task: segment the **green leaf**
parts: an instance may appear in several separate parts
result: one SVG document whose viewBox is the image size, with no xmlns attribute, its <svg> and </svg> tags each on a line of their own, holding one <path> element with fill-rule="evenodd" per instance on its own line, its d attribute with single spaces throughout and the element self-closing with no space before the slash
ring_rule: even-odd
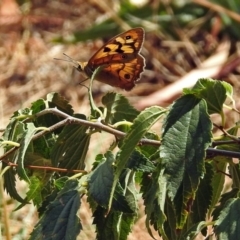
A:
<svg viewBox="0 0 240 240">
<path fill-rule="evenodd" d="M 46 109 L 46 105 L 44 99 L 39 99 L 35 101 L 36 102 L 31 103 L 31 106 L 32 114 L 34 114 L 38 113 L 43 110 Z"/>
<path fill-rule="evenodd" d="M 24 125 L 24 124 L 20 122 L 16 119 L 19 114 L 19 112 L 15 112 L 14 116 L 12 118 L 6 128 L 2 136 L 3 140 L 8 141 L 18 142 L 21 140 L 25 130 Z M 16 188 L 16 179 L 15 174 L 16 176 L 16 170 L 12 168 L 10 168 L 5 172 L 3 176 L 4 178 L 4 187 L 9 195 L 14 199 L 15 199 L 21 203 L 26 203 L 26 199 L 25 201 L 19 194 Z M 8 161 L 13 162 L 14 162 L 14 153 L 11 153 L 8 157 Z M 9 150 L 13 146 L 4 146 L 4 148 L 5 152 Z M 2 164 L 2 168 L 8 167 L 8 166 L 4 161 Z"/>
<path fill-rule="evenodd" d="M 173 203 L 169 197 L 167 196 L 166 195 L 165 212 L 167 221 L 164 222 L 163 228 L 164 229 L 160 228 L 161 232 L 164 232 L 165 230 L 167 237 L 168 235 L 168 239 L 178 239 L 181 232 L 177 231 L 180 229 L 176 229 L 177 221 L 177 216 L 178 218 L 175 207 Z M 164 202 L 163 200 L 162 202 Z"/>
<path fill-rule="evenodd" d="M 214 170 L 215 168 L 214 174 L 212 178 L 211 184 L 213 193 L 212 194 L 212 198 L 208 213 L 208 216 L 210 219 L 212 211 L 214 210 L 216 205 L 219 201 L 220 197 L 222 193 L 225 181 L 225 177 L 226 177 L 224 173 L 226 170 L 227 164 L 226 160 L 225 162 L 226 157 L 220 156 L 216 156 L 211 163 L 213 167 Z M 229 159 L 230 161 L 230 158 Z"/>
<path fill-rule="evenodd" d="M 124 192 L 125 194 L 126 200 L 128 204 L 128 205 L 132 211 L 132 213 L 133 213 L 137 214 L 138 208 L 137 201 L 138 203 L 138 192 L 136 189 L 135 174 L 136 173 L 130 170 L 126 170 L 126 176 L 124 176 L 125 184 Z"/>
<path fill-rule="evenodd" d="M 35 176 L 34 176 L 30 178 L 30 182 L 29 189 L 26 195 L 27 195 L 27 199 L 28 201 L 32 200 L 34 205 L 38 206 L 36 207 L 40 207 L 40 206 L 43 200 L 42 197 L 41 192 L 43 185 L 43 184 L 39 178 Z"/>
<path fill-rule="evenodd" d="M 129 239 L 127 238 L 132 229 L 132 226 L 136 217 L 135 215 L 131 214 L 126 214 L 122 213 L 118 221 L 118 224 L 115 226 L 118 228 L 119 225 L 119 231 L 117 228 L 117 233 L 116 234 L 119 240 L 125 240 Z"/>
<path fill-rule="evenodd" d="M 106 207 L 109 200 L 113 182 L 114 174 L 113 168 L 114 158 L 113 154 L 109 150 L 105 155 L 105 160 L 101 161 L 93 172 L 89 175 L 88 180 L 88 186 L 89 194 L 90 198 L 97 202 L 101 207 Z M 123 212 L 128 213 L 133 213 L 135 210 L 135 208 L 132 196 L 128 196 L 131 194 L 127 190 L 128 186 L 123 185 L 122 187 L 120 183 L 118 183 L 114 194 L 112 206 L 114 210 Z M 126 177 L 124 174 L 124 179 Z"/>
<path fill-rule="evenodd" d="M 145 212 L 147 216 L 146 221 L 146 226 L 151 237 L 154 238 L 151 230 L 150 225 L 153 225 L 154 229 L 158 231 L 161 234 L 162 238 L 167 240 L 168 238 L 165 231 L 164 224 L 164 223 L 167 219 L 167 218 L 164 212 L 164 207 L 167 191 L 166 187 L 167 185 L 167 180 L 163 173 L 161 164 L 159 164 L 156 169 L 157 170 L 150 175 L 150 177 L 148 173 L 143 174 L 141 185 L 141 191 L 143 194 L 144 203 L 145 207 Z M 168 215 L 174 217 L 175 213 L 174 215 Z"/>
<path fill-rule="evenodd" d="M 40 220 L 35 227 L 32 233 L 30 238 L 31 240 L 40 239 L 63 240 L 61 239 L 70 240 L 75 239 L 79 233 L 82 227 L 80 221 L 80 220 L 77 216 L 77 212 L 80 206 L 80 197 L 78 191 L 77 192 L 78 186 L 78 180 L 70 180 L 66 182 L 64 187 L 58 194 L 55 200 L 50 203 L 46 211 L 42 216 Z"/>
<path fill-rule="evenodd" d="M 191 94 L 189 93 L 196 95 L 197 97 L 205 99 L 205 100 L 207 104 L 209 114 L 217 113 L 222 114 L 222 110 L 223 104 L 229 94 L 229 97 L 232 93 L 232 86 L 228 83 L 217 80 L 209 79 L 200 79 L 191 90 L 186 89 L 184 90 L 185 94 Z"/>
<path fill-rule="evenodd" d="M 164 125 L 164 131 L 162 137 L 162 144 L 160 147 L 160 156 L 165 169 L 164 174 L 167 179 L 167 184 L 168 194 L 171 200 L 174 200 L 176 209 L 176 213 L 179 217 L 178 222 L 178 228 L 182 228 L 187 216 L 186 212 L 188 201 L 195 197 L 195 193 L 198 187 L 200 180 L 204 173 L 204 161 L 206 154 L 206 150 L 211 142 L 211 133 L 212 125 L 206 110 L 206 105 L 204 100 L 200 100 L 192 95 L 185 95 L 176 101 L 169 114 Z"/>
<path fill-rule="evenodd" d="M 216 221 L 214 229 L 215 229 L 215 233 L 219 240 L 220 239 L 238 239 L 240 235 L 240 223 L 239 219 L 240 211 L 240 199 L 238 198 L 232 198 L 234 199 L 229 199 L 226 203 L 224 208 L 222 210 L 217 221 Z"/>
<path fill-rule="evenodd" d="M 196 237 L 198 237 L 197 235 L 204 229 L 208 226 L 208 223 L 204 221 L 200 221 L 202 222 L 199 222 L 193 225 L 188 229 L 186 233 L 185 233 L 181 236 L 180 240 L 184 240 L 189 239 L 187 240 L 192 240 L 199 239 Z"/>
<path fill-rule="evenodd" d="M 136 149 L 131 155 L 128 162 L 126 167 L 133 170 L 137 171 L 146 172 L 151 172 L 155 170 L 155 167 L 151 161 L 138 151 Z"/>
<path fill-rule="evenodd" d="M 106 213 L 104 209 L 99 206 L 96 210 L 93 215 L 94 219 L 93 223 L 96 224 L 97 232 L 97 239 L 100 240 L 112 239 L 127 240 L 127 237 L 131 230 L 131 228 L 135 218 L 135 214 L 126 214 L 116 211 L 110 211 L 108 215 L 105 217 Z"/>
<path fill-rule="evenodd" d="M 165 112 L 166 111 L 159 107 L 150 107 L 141 112 L 134 121 L 130 131 L 127 134 L 124 138 L 123 141 L 121 148 L 118 155 L 117 156 L 117 166 L 115 171 L 114 180 L 109 203 L 109 208 L 111 205 L 114 192 L 116 186 L 119 178 L 129 159 L 136 146 L 141 139 L 153 124 L 159 120 L 159 119 Z"/>
<path fill-rule="evenodd" d="M 46 100 L 38 100 L 32 104 L 32 113 L 34 114 L 38 113 L 43 110 L 51 108 L 56 108 L 61 111 L 71 116 L 73 115 L 73 111 L 72 107 L 66 100 L 66 99 L 61 96 L 57 93 L 50 93 L 46 96 Z M 58 115 L 49 112 L 34 119 L 34 122 L 36 126 L 40 126 L 49 127 L 63 120 L 64 118 Z M 60 133 L 62 129 L 63 128 L 58 128 L 53 132 L 56 134 Z M 48 136 L 51 138 L 53 137 L 53 133 L 52 133 Z"/>
<path fill-rule="evenodd" d="M 232 180 L 232 188 L 239 188 L 240 184 L 240 171 L 239 164 L 230 164 L 229 167 L 229 172 L 231 176 Z"/>
<path fill-rule="evenodd" d="M 54 183 L 54 185 L 55 185 L 57 189 L 61 190 L 65 184 L 66 182 L 69 178 L 65 176 L 57 179 L 56 180 Z"/>
<path fill-rule="evenodd" d="M 114 195 L 113 200 L 112 209 L 116 211 L 119 211 L 124 213 L 128 213 L 133 214 L 136 209 L 136 204 L 135 200 L 136 200 L 132 194 L 131 196 L 129 191 L 128 193 L 128 202 L 125 196 L 126 192 L 128 187 L 126 185 L 126 189 L 123 189 L 121 185 L 120 187 L 120 184 L 117 184 Z"/>
<path fill-rule="evenodd" d="M 87 151 L 88 151 L 91 134 L 87 133 L 88 127 L 79 125 L 67 125 L 60 134 L 55 145 L 52 149 L 51 156 L 53 166 L 57 166 L 61 168 L 65 168 L 70 170 L 73 169 L 83 170 L 85 166 L 85 162 Z"/>
<path fill-rule="evenodd" d="M 30 181 L 25 170 L 24 162 L 26 153 L 30 143 L 31 143 L 33 137 L 37 130 L 34 125 L 33 123 L 26 123 L 26 126 L 25 131 L 22 137 L 22 139 L 20 143 L 20 147 L 16 152 L 14 159 L 14 163 L 15 161 L 18 165 L 17 166 L 17 172 L 20 178 L 30 183 Z"/>
<path fill-rule="evenodd" d="M 23 133 L 24 135 L 25 129 L 25 125 L 21 122 L 19 122 L 15 117 L 11 119 L 4 132 L 2 138 L 4 139 L 2 140 L 8 141 L 19 142 L 22 138 Z M 12 146 L 6 147 L 7 146 L 3 146 L 5 147 L 5 151 L 10 150 L 8 149 L 13 147 Z"/>
<path fill-rule="evenodd" d="M 112 124 L 124 120 L 131 122 L 134 120 L 139 113 L 139 111 L 138 111 L 130 105 L 127 99 L 123 96 L 119 94 L 113 93 L 108 93 L 102 98 L 102 102 L 107 109 L 107 115 L 105 119 L 106 122 Z"/>
<path fill-rule="evenodd" d="M 223 211 L 225 211 L 226 206 L 228 201 L 232 201 L 232 199 L 236 198 L 239 194 L 239 188 L 234 188 L 229 191 L 229 192 L 222 194 L 221 198 L 217 206 L 215 206 L 215 208 L 212 214 L 213 218 L 213 220 L 216 220 L 220 216 Z"/>
<path fill-rule="evenodd" d="M 98 204 L 104 207 L 106 207 L 108 203 L 110 196 L 111 191 L 114 177 L 113 164 L 115 160 L 113 154 L 109 151 L 105 154 L 105 158 L 90 175 L 89 177 L 88 184 L 89 184 L 88 189 L 90 197 L 95 200 Z"/>
<path fill-rule="evenodd" d="M 21 197 L 18 193 L 17 189 L 16 188 L 16 173 L 15 169 L 11 168 L 5 172 L 3 176 L 4 178 L 4 188 L 5 188 L 7 193 L 14 199 L 22 203 L 26 204 L 27 202 L 26 200 Z M 5 165 L 3 162 L 3 169 Z"/>
<path fill-rule="evenodd" d="M 36 127 L 37 126 L 42 127 L 42 126 L 46 127 L 50 127 L 58 123 L 64 119 L 64 118 L 50 112 L 41 115 L 36 118 L 35 115 L 43 110 L 45 110 L 49 108 L 56 108 L 69 115 L 72 116 L 73 112 L 72 108 L 65 99 L 58 94 L 56 93 L 51 93 L 47 95 L 47 100 L 41 99 L 38 100 L 32 103 L 31 110 L 31 114 L 33 115 L 32 120 Z M 50 153 L 52 148 L 55 144 L 57 135 L 62 131 L 63 127 L 60 127 L 51 132 L 50 132 L 42 137 L 37 139 L 32 142 L 32 151 L 33 151 L 43 157 L 49 159 L 50 157 Z"/>
<path fill-rule="evenodd" d="M 145 157 L 149 158 L 154 156 L 158 150 L 160 145 L 159 143 L 159 146 L 148 144 L 145 145 L 140 145 L 139 148 L 141 152 L 141 153 L 145 155 Z M 160 138 L 159 134 L 154 133 L 150 132 L 148 132 L 144 135 L 144 139 L 155 140 L 155 141 L 159 141 L 160 144 Z"/>
<path fill-rule="evenodd" d="M 194 199 L 193 204 L 190 204 L 191 202 L 189 201 L 189 208 L 187 211 L 189 212 L 188 223 L 189 226 L 192 226 L 201 222 L 205 220 L 207 212 L 211 203 L 213 190 L 211 184 L 212 178 L 214 174 L 213 172 L 212 165 L 209 164 L 211 163 L 205 163 L 206 173 L 204 177 L 200 179 L 200 183 L 197 191 L 196 194 L 195 201 Z M 206 228 L 202 232 L 205 236 L 207 234 L 206 232 Z"/>
</svg>

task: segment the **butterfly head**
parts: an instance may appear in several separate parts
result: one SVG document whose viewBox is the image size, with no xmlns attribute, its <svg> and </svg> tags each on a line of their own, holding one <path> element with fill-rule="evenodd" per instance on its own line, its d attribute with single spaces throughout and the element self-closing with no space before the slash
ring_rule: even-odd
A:
<svg viewBox="0 0 240 240">
<path fill-rule="evenodd" d="M 63 55 L 64 55 L 68 58 L 66 59 L 53 58 L 56 60 L 59 60 L 69 62 L 71 62 L 76 69 L 81 72 L 84 71 L 85 68 L 87 64 L 87 62 L 79 62 L 75 60 L 66 54 L 64 52 Z"/>
</svg>

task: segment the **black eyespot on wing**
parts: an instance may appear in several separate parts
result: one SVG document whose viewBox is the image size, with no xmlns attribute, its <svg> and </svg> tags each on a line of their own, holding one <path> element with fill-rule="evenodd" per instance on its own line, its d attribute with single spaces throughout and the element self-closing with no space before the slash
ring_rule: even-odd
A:
<svg viewBox="0 0 240 240">
<path fill-rule="evenodd" d="M 126 40 L 131 39 L 131 37 L 132 36 L 128 35 L 124 38 L 126 38 Z"/>
<path fill-rule="evenodd" d="M 126 79 L 130 79 L 131 76 L 129 74 L 125 74 L 124 77 Z"/>
<path fill-rule="evenodd" d="M 122 59 L 127 59 L 128 56 L 126 54 L 122 54 Z"/>
</svg>

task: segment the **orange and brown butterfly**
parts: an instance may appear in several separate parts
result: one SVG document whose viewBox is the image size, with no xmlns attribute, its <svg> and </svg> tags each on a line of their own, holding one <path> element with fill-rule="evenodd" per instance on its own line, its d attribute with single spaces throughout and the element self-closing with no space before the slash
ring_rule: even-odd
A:
<svg viewBox="0 0 240 240">
<path fill-rule="evenodd" d="M 142 47 L 144 39 L 145 33 L 143 29 L 139 27 L 137 28 L 131 29 L 118 35 L 114 37 L 110 40 L 92 56 L 88 62 L 79 62 L 74 60 L 65 54 L 69 59 L 64 61 L 69 61 L 73 63 L 77 70 L 85 72 L 88 77 L 91 77 L 95 70 L 100 66 L 100 69 L 95 77 L 99 81 L 110 85 L 114 87 L 118 87 L 129 91 L 135 86 L 135 82 L 139 79 L 144 69 L 145 65 L 145 59 L 139 53 Z"/>
</svg>

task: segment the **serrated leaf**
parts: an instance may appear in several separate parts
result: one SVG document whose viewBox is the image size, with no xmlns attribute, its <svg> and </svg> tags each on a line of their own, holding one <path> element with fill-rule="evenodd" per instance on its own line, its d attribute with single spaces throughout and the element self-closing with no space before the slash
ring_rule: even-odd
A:
<svg viewBox="0 0 240 240">
<path fill-rule="evenodd" d="M 40 239 L 63 240 L 61 239 L 70 240 L 75 239 L 79 233 L 82 227 L 80 221 L 80 220 L 77 216 L 77 212 L 80 206 L 80 197 L 78 191 L 77 192 L 78 186 L 78 180 L 70 180 L 66 182 L 64 187 L 58 194 L 55 200 L 50 203 L 46 211 L 43 215 L 31 234 L 30 240 Z"/>
<path fill-rule="evenodd" d="M 46 96 L 46 100 L 37 100 L 36 102 L 32 104 L 32 108 L 33 114 L 39 113 L 36 111 L 39 111 L 50 108 L 56 108 L 61 111 L 71 116 L 73 115 L 73 111 L 72 106 L 66 101 L 67 100 L 57 93 L 50 93 Z M 49 127 L 59 122 L 65 118 L 50 112 L 47 114 L 41 115 L 34 119 L 34 124 L 35 122 L 36 126 L 40 126 Z M 56 134 L 60 133 L 62 129 L 63 128 L 58 128 L 53 132 Z"/>
<path fill-rule="evenodd" d="M 38 209 L 39 218 L 40 217 L 46 212 L 46 211 L 50 203 L 54 201 L 56 199 L 57 195 L 59 192 L 59 190 L 55 188 L 56 189 L 52 190 L 52 185 L 50 186 L 52 191 L 48 191 L 46 195 L 44 196 L 43 201 L 41 205 Z M 63 187 L 62 188 L 63 190 Z"/>
<path fill-rule="evenodd" d="M 229 172 L 231 176 L 232 180 L 232 188 L 238 188 L 240 185 L 240 171 L 239 164 L 230 164 L 229 167 Z"/>
<path fill-rule="evenodd" d="M 196 193 L 196 196 L 192 206 L 190 204 L 189 207 L 188 212 L 190 212 L 190 214 L 188 218 L 188 224 L 194 225 L 199 223 L 205 220 L 207 211 L 208 211 L 212 199 L 212 195 L 213 191 L 211 183 L 213 175 L 214 175 L 212 167 L 209 163 L 205 163 L 206 173 L 204 177 L 205 178 L 200 179 L 200 183 L 198 189 Z M 205 235 L 206 235 L 206 232 L 201 232 Z M 206 231 L 206 227 L 205 229 L 202 231 Z"/>
<path fill-rule="evenodd" d="M 51 155 L 52 162 L 53 166 L 58 166 L 61 168 L 72 169 L 76 169 L 80 170 L 84 169 L 86 156 L 88 149 L 90 141 L 91 135 L 87 133 L 88 127 L 84 126 L 74 125 L 67 125 L 60 134 L 55 145 L 52 150 Z"/>
<path fill-rule="evenodd" d="M 93 223 L 96 224 L 97 230 L 97 239 L 100 240 L 112 239 L 127 240 L 127 237 L 131 230 L 131 227 L 135 218 L 135 214 L 126 214 L 116 211 L 110 211 L 106 218 L 105 215 L 105 209 L 104 209 L 99 206 L 96 210 L 93 215 L 94 219 Z"/>
<path fill-rule="evenodd" d="M 105 119 L 106 122 L 112 124 L 124 120 L 131 122 L 134 120 L 139 113 L 139 111 L 138 111 L 130 105 L 127 99 L 123 96 L 119 94 L 115 93 L 108 93 L 102 98 L 102 102 L 107 109 L 107 115 Z"/>
<path fill-rule="evenodd" d="M 68 180 L 69 178 L 65 176 L 57 179 L 56 180 L 54 183 L 54 184 L 56 187 L 56 188 L 60 190 L 61 189 L 62 189 L 65 184 Z"/>
<path fill-rule="evenodd" d="M 35 114 L 45 109 L 46 109 L 46 105 L 44 99 L 40 99 L 36 100 L 37 101 L 31 103 L 31 109 L 33 114 Z"/>
<path fill-rule="evenodd" d="M 167 221 L 164 222 L 163 229 L 161 227 L 160 230 L 165 233 L 168 237 L 167 239 L 171 240 L 172 239 L 178 239 L 178 232 L 176 228 L 177 223 L 177 219 L 176 210 L 174 205 L 170 198 L 167 195 L 166 197 L 165 208 L 165 212 Z"/>
<path fill-rule="evenodd" d="M 231 95 L 232 90 L 232 86 L 228 83 L 217 80 L 209 79 L 199 79 L 197 83 L 195 85 L 192 90 L 185 90 L 185 93 L 190 93 L 194 94 L 200 98 L 206 99 L 205 100 L 207 104 L 209 114 L 217 113 L 221 114 L 222 112 L 223 103 L 224 103 L 227 97 L 227 95 Z"/>
<path fill-rule="evenodd" d="M 22 135 L 22 139 L 20 143 L 20 147 L 17 151 L 14 157 L 14 162 L 16 162 L 18 164 L 16 170 L 17 168 L 17 172 L 20 178 L 30 183 L 30 181 L 25 170 L 24 163 L 25 155 L 30 143 L 31 143 L 33 137 L 37 130 L 34 125 L 33 123 L 26 123 L 26 128 L 24 134 Z"/>
<path fill-rule="evenodd" d="M 197 235 L 204 229 L 208 226 L 208 222 L 202 221 L 200 222 L 198 222 L 198 223 L 191 226 L 186 233 L 183 234 L 179 240 L 193 240 L 197 239 Z"/>
<path fill-rule="evenodd" d="M 16 111 L 10 122 L 6 128 L 2 137 L 4 140 L 9 141 L 19 142 L 21 140 L 25 130 L 24 125 L 24 124 L 20 122 L 15 118 L 20 114 Z M 4 187 L 9 195 L 14 199 L 15 199 L 21 203 L 26 203 L 26 200 L 25 200 L 19 195 L 17 190 L 16 189 L 16 179 L 15 175 L 17 174 L 15 169 L 11 168 L 7 170 L 3 176 L 4 178 Z M 8 155 L 8 161 L 13 162 L 14 162 L 14 153 Z M 9 150 L 9 148 L 12 148 L 12 146 L 4 146 L 5 152 Z M 8 166 L 4 161 L 2 164 L 3 165 L 3 169 Z"/>
<path fill-rule="evenodd" d="M 21 197 L 18 193 L 17 189 L 16 188 L 16 171 L 12 168 L 11 168 L 7 170 L 3 176 L 4 178 L 4 187 L 9 195 L 14 199 L 20 202 L 21 203 L 26 204 L 27 202 L 26 200 Z M 3 167 L 4 169 L 4 165 L 7 166 L 3 163 Z"/>
<path fill-rule="evenodd" d="M 220 217 L 219 216 L 226 206 L 227 202 L 230 201 L 238 196 L 239 192 L 239 189 L 238 188 L 234 188 L 229 191 L 229 192 L 222 194 L 221 198 L 217 206 L 215 206 L 215 208 L 212 214 L 213 218 L 213 220 L 215 220 Z"/>
<path fill-rule="evenodd" d="M 135 207 L 133 202 L 128 202 L 125 196 L 126 189 L 124 192 L 124 190 L 119 183 L 116 187 L 113 199 L 112 209 L 116 211 L 119 211 L 125 213 L 130 213 L 130 214 L 134 213 L 134 207 Z M 130 195 L 129 198 L 128 200 L 130 200 Z"/>
<path fill-rule="evenodd" d="M 137 171 L 146 172 L 151 172 L 155 170 L 155 167 L 151 161 L 138 151 L 136 149 L 131 155 L 128 162 L 126 167 L 133 170 Z"/>
<path fill-rule="evenodd" d="M 240 223 L 239 219 L 240 211 L 239 213 L 240 205 L 240 199 L 238 198 L 232 198 L 234 199 L 229 199 L 226 203 L 224 208 L 222 210 L 217 221 L 216 221 L 214 229 L 215 229 L 215 233 L 219 240 L 220 239 L 238 239 L 240 235 Z"/>
<path fill-rule="evenodd" d="M 144 174 L 142 179 L 141 186 L 141 191 L 143 194 L 144 203 L 145 207 L 145 212 L 147 216 L 146 221 L 146 225 L 148 232 L 153 239 L 154 239 L 150 226 L 151 225 L 153 225 L 154 229 L 158 231 L 164 239 L 168 240 L 164 227 L 164 223 L 167 219 L 165 214 L 164 211 L 164 207 L 166 196 L 167 190 L 166 192 L 167 180 L 166 178 L 163 174 L 162 167 L 161 169 L 161 164 L 159 164 L 156 169 L 156 171 L 152 173 L 152 176 L 149 176 L 149 174 Z"/>
<path fill-rule="evenodd" d="M 209 208 L 209 212 L 208 216 L 210 219 L 212 211 L 214 210 L 216 205 L 219 201 L 220 197 L 222 193 L 223 188 L 225 181 L 225 176 L 223 173 L 226 171 L 227 163 L 224 159 L 226 159 L 226 157 L 220 156 L 216 156 L 211 163 L 213 167 L 213 169 L 215 169 L 214 175 L 212 178 L 211 184 L 212 186 L 212 192 L 213 190 L 211 204 Z"/>
<path fill-rule="evenodd" d="M 7 141 L 11 141 L 18 142 L 22 139 L 22 136 L 25 130 L 24 125 L 22 122 L 20 122 L 14 118 L 12 118 L 6 128 L 3 134 L 2 138 Z M 8 149 L 9 148 L 5 147 L 7 152 Z M 12 147 L 11 145 L 10 147 Z"/>
<path fill-rule="evenodd" d="M 105 158 L 90 175 L 89 177 L 88 184 L 89 184 L 88 189 L 90 197 L 95 200 L 98 204 L 104 207 L 106 207 L 108 203 L 110 196 L 111 191 L 114 177 L 113 164 L 115 160 L 113 154 L 109 151 L 105 154 Z"/>
<path fill-rule="evenodd" d="M 117 157 L 117 166 L 115 171 L 114 180 L 109 203 L 109 207 L 111 206 L 114 192 L 116 186 L 123 169 L 125 168 L 130 156 L 134 150 L 136 146 L 140 140 L 146 133 L 153 124 L 159 120 L 159 119 L 165 112 L 166 111 L 159 107 L 150 107 L 141 112 L 134 121 L 130 131 L 127 134 L 123 140 L 123 143 Z"/>
<path fill-rule="evenodd" d="M 162 144 L 160 147 L 160 156 L 165 169 L 164 173 L 167 179 L 168 185 L 167 183 L 168 194 L 171 200 L 174 200 L 178 218 L 178 228 L 182 227 L 186 220 L 186 214 L 187 204 L 190 199 L 194 198 L 200 179 L 204 173 L 204 161 L 206 154 L 206 150 L 211 142 L 211 133 L 212 125 L 206 110 L 206 105 L 204 100 L 200 100 L 192 95 L 185 95 L 176 101 L 169 114 L 164 125 L 164 131 L 162 137 Z"/>
<path fill-rule="evenodd" d="M 135 173 L 135 172 L 128 170 L 127 169 L 127 174 L 125 178 L 125 196 L 128 204 L 133 213 L 137 214 L 138 207 L 137 204 L 137 199 L 138 191 L 136 190 Z"/>
<path fill-rule="evenodd" d="M 129 214 L 123 213 L 121 217 L 118 222 L 119 230 L 120 230 L 119 232 L 117 228 L 117 234 L 116 234 L 119 240 L 127 240 L 127 238 L 130 232 L 131 232 L 131 228 L 133 224 L 135 219 L 135 215 L 131 214 Z"/>
<path fill-rule="evenodd" d="M 42 197 L 41 192 L 43 185 L 43 184 L 40 180 L 40 179 L 35 176 L 34 176 L 30 178 L 30 183 L 28 192 L 26 193 L 28 202 L 29 201 L 32 200 L 34 205 L 36 205 L 38 207 L 40 206 L 43 200 Z"/>
</svg>

